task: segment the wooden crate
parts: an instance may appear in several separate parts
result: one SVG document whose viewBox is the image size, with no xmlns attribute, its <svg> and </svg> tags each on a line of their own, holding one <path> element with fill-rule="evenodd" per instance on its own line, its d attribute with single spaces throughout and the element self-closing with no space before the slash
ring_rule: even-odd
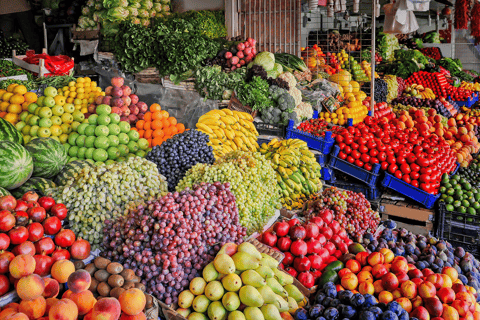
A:
<svg viewBox="0 0 480 320">
<path fill-rule="evenodd" d="M 26 56 L 26 55 L 17 56 L 15 50 L 13 50 L 13 53 L 12 62 L 16 65 L 20 67 L 33 73 L 39 74 L 38 75 L 38 77 L 42 78 L 46 76 L 47 74 L 52 73 L 45 67 L 45 63 L 44 59 L 40 59 L 38 65 L 27 63 L 27 62 L 23 60 Z M 69 75 L 73 75 L 74 71 L 74 68 L 72 68 L 69 73 Z M 46 49 L 44 48 L 42 53 L 46 53 Z M 74 60 L 74 58 L 71 59 Z"/>
<path fill-rule="evenodd" d="M 94 40 L 99 39 L 100 35 L 100 24 L 97 24 L 97 29 L 93 30 L 83 31 L 76 31 L 76 25 L 74 24 L 71 30 L 72 35 L 72 39 L 77 40 Z"/>
<path fill-rule="evenodd" d="M 196 91 L 195 86 L 195 79 L 193 78 L 189 78 L 184 81 L 182 81 L 178 84 L 176 84 L 170 80 L 169 76 L 164 76 L 166 77 L 161 78 L 161 84 L 166 88 L 181 90 L 183 90 Z"/>
<path fill-rule="evenodd" d="M 157 84 L 162 83 L 162 80 L 157 69 L 155 68 L 148 68 L 134 74 L 135 80 L 141 83 L 148 83 Z"/>
<path fill-rule="evenodd" d="M 435 213 L 434 209 L 427 209 L 410 202 L 382 199 L 379 206 L 379 211 L 383 221 L 391 219 L 396 222 L 398 228 L 404 228 L 416 234 L 429 235 L 432 231 L 433 233 Z"/>
</svg>

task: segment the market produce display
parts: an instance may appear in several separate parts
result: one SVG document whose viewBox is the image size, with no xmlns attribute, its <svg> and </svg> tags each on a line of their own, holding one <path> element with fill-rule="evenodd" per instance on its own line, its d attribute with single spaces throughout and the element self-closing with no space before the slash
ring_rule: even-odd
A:
<svg viewBox="0 0 480 320">
<path fill-rule="evenodd" d="M 280 208 L 280 192 L 277 183 L 276 174 L 272 166 L 271 162 L 258 152 L 251 152 L 238 150 L 229 153 L 222 157 L 217 159 L 213 165 L 199 163 L 191 168 L 177 186 L 177 191 L 181 191 L 203 182 L 209 183 L 213 183 L 218 181 L 222 183 L 229 183 L 233 194 L 235 196 L 239 214 L 239 220 L 242 226 L 246 227 L 248 235 L 256 231 L 261 229 L 270 218 L 274 215 L 276 210 Z"/>
<path fill-rule="evenodd" d="M 68 82 L 68 87 L 67 85 L 63 86 L 57 85 L 53 87 L 59 88 L 57 94 L 59 96 L 63 96 L 63 99 L 60 97 L 55 101 L 55 105 L 59 105 L 62 106 L 66 103 L 74 104 L 76 109 L 81 111 L 82 113 L 87 114 L 89 111 L 88 106 L 94 103 L 99 96 L 103 96 L 103 93 L 100 87 L 98 87 L 96 82 L 91 80 L 89 77 L 80 77 L 72 81 Z M 65 103 L 62 101 L 65 100 Z"/>
<path fill-rule="evenodd" d="M 62 203 L 69 209 L 68 219 L 71 223 L 72 230 L 92 244 L 92 248 L 97 248 L 102 241 L 104 222 L 124 216 L 128 213 L 128 208 L 134 207 L 141 202 L 156 198 L 167 191 L 167 184 L 163 176 L 159 174 L 155 165 L 151 162 L 138 157 L 129 157 L 127 161 L 114 163 L 107 165 L 98 165 L 82 168 L 65 183 L 47 191 L 57 202 Z"/>
<path fill-rule="evenodd" d="M 20 119 L 20 115 L 24 109 L 26 110 L 29 105 L 37 101 L 37 95 L 32 92 L 27 92 L 27 88 L 23 85 L 12 84 L 7 87 L 6 91 L 5 89 L 0 89 L 1 100 L 0 105 L 0 117 L 11 123 L 15 125 Z"/>
<path fill-rule="evenodd" d="M 306 142 L 296 139 L 290 139 L 278 141 L 277 139 L 273 139 L 267 144 L 263 143 L 258 151 L 271 161 L 276 173 L 277 182 L 281 189 L 282 196 L 281 201 L 282 205 L 288 209 L 297 209 L 301 208 L 310 195 L 319 191 L 321 185 L 320 178 L 321 176 L 320 171 L 321 167 L 316 161 L 314 154 L 308 150 Z"/>
<path fill-rule="evenodd" d="M 424 71 L 420 71 L 412 74 L 405 82 L 407 86 L 415 83 L 421 85 L 425 88 L 431 88 L 436 97 L 441 97 L 445 98 L 450 97 L 456 101 L 464 101 L 471 96 L 473 92 L 469 90 L 463 88 L 459 88 L 455 87 L 448 83 L 444 73 L 436 72 L 437 73 L 432 73 Z"/>
<path fill-rule="evenodd" d="M 447 175 L 442 177 L 441 185 L 442 199 L 444 202 L 448 211 L 454 211 L 466 214 L 477 215 L 477 210 L 480 209 L 480 203 L 477 201 L 480 200 L 480 195 L 477 196 L 478 191 L 476 188 L 477 180 L 470 176 L 470 170 L 467 171 L 462 168 L 458 175 L 453 175 L 451 178 Z M 477 166 L 476 164 L 472 163 L 471 170 L 475 170 Z M 472 222 L 474 220 L 466 218 Z"/>
</svg>

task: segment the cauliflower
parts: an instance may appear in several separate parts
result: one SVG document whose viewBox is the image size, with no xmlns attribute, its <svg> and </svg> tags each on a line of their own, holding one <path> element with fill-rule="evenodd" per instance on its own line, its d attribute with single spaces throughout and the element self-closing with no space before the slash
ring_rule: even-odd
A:
<svg viewBox="0 0 480 320">
<path fill-rule="evenodd" d="M 302 96 L 301 92 L 298 88 L 294 87 L 290 87 L 292 88 L 287 92 L 294 98 L 295 102 L 295 106 L 298 106 L 302 101 Z"/>
<path fill-rule="evenodd" d="M 294 112 L 296 112 L 297 116 L 297 119 L 300 121 L 307 119 L 311 119 L 313 116 L 313 108 L 311 104 L 307 102 L 301 102 L 300 104 L 295 107 Z"/>
<path fill-rule="evenodd" d="M 289 87 L 290 89 L 295 87 L 297 83 L 297 81 L 295 77 L 292 73 L 288 72 L 283 72 L 285 73 L 280 74 L 278 78 L 285 80 L 289 85 Z"/>
</svg>

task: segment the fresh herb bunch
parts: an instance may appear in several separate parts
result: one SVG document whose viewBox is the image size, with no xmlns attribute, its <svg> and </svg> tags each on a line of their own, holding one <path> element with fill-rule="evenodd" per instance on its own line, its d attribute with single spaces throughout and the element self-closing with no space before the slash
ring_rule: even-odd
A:
<svg viewBox="0 0 480 320">
<path fill-rule="evenodd" d="M 0 60 L 0 77 L 6 77 L 22 75 L 26 75 L 29 82 L 34 80 L 33 74 L 29 72 L 24 69 L 23 69 L 16 65 L 11 61 L 5 60 Z"/>
<path fill-rule="evenodd" d="M 141 25 L 134 24 L 130 22 L 125 22 L 120 25 L 120 30 L 115 40 L 115 56 L 117 60 L 123 67 L 125 71 L 134 72 L 138 72 L 152 66 L 156 54 L 154 48 L 153 50 L 155 39 L 153 36 L 151 28 L 146 28 Z"/>
<path fill-rule="evenodd" d="M 222 71 L 220 66 L 216 65 L 214 66 L 207 66 L 199 68 L 195 71 L 195 85 L 200 94 L 206 98 L 214 100 L 225 100 L 229 99 L 233 90 L 235 90 L 239 83 L 244 82 L 246 70 L 246 68 L 240 68 L 232 72 L 228 73 Z"/>
<path fill-rule="evenodd" d="M 213 39 L 227 36 L 227 33 L 225 21 L 225 12 L 222 10 L 214 11 L 206 10 L 196 11 L 192 10 L 182 14 L 183 18 L 192 22 L 201 33 L 211 39 Z"/>
<path fill-rule="evenodd" d="M 250 106 L 253 110 L 257 110 L 261 111 L 264 109 L 273 105 L 273 103 L 269 96 L 269 86 L 268 81 L 261 78 L 262 77 L 254 76 L 251 82 L 243 82 L 238 86 L 237 91 L 237 96 L 239 100 L 243 105 Z"/>
</svg>

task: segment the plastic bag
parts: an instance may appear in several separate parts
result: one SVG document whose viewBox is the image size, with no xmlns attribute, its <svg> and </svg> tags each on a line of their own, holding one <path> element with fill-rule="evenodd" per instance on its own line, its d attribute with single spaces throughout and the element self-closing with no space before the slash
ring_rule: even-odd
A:
<svg viewBox="0 0 480 320">
<path fill-rule="evenodd" d="M 405 34 L 410 33 L 415 31 L 419 28 L 418 23 L 415 16 L 413 12 L 409 10 L 410 3 L 409 5 L 410 0 L 401 0 L 396 3 L 392 3 L 384 5 L 385 17 L 384 29 L 383 33 L 400 34 Z"/>
<path fill-rule="evenodd" d="M 70 57 L 63 55 L 55 56 L 51 56 L 45 53 L 39 54 L 35 54 L 35 50 L 29 50 L 26 52 L 26 56 L 23 60 L 30 64 L 38 65 L 40 60 L 40 59 L 44 59 L 46 69 L 55 75 L 68 75 L 69 71 L 74 67 L 74 61 Z"/>
</svg>

